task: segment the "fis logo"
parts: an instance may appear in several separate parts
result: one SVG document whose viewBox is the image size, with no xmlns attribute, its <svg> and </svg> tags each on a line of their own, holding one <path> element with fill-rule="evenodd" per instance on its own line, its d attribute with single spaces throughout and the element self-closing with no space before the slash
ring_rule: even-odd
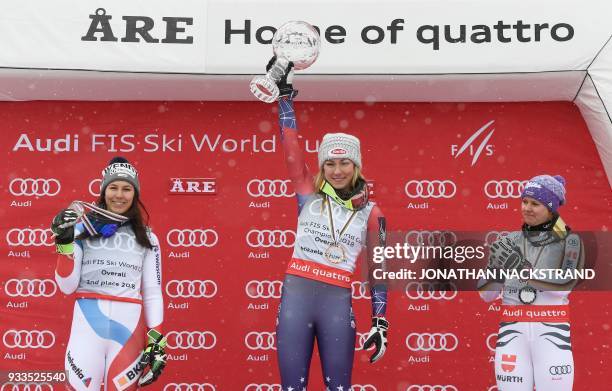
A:
<svg viewBox="0 0 612 391">
<path fill-rule="evenodd" d="M 491 120 L 479 129 L 473 134 L 468 139 L 461 147 L 455 144 L 451 145 L 451 155 L 455 157 L 455 159 L 465 153 L 469 154 L 472 158 L 471 166 L 475 165 L 478 159 L 482 154 L 484 152 L 486 156 L 492 156 L 494 151 L 494 145 L 488 143 L 492 136 L 496 128 L 491 129 L 477 147 L 475 147 L 475 140 L 491 126 L 495 120 Z"/>
</svg>

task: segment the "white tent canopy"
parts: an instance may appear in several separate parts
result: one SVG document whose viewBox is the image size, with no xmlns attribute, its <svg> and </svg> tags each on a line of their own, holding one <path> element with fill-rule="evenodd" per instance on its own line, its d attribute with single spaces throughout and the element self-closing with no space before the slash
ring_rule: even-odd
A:
<svg viewBox="0 0 612 391">
<path fill-rule="evenodd" d="M 106 0 L 103 8 L 93 9 L 91 3 L 73 0 L 33 1 L 0 3 L 0 100 L 253 100 L 247 85 L 253 75 L 261 73 L 272 52 L 269 43 L 275 27 L 289 20 L 304 20 L 320 28 L 322 41 L 321 54 L 316 63 L 299 75 L 300 99 L 323 101 L 572 101 L 580 108 L 598 150 L 610 183 L 612 179 L 612 27 L 612 3 L 606 0 L 588 0 L 578 3 L 567 0 L 518 1 L 456 0 L 312 1 L 186 0 L 178 2 Z"/>
</svg>

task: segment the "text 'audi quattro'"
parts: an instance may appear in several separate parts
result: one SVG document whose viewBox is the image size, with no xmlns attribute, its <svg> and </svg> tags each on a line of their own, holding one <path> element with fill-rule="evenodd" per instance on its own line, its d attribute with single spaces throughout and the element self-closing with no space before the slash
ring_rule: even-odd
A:
<svg viewBox="0 0 612 391">
<path fill-rule="evenodd" d="M 2 341 L 5 347 L 9 348 L 26 349 L 50 349 L 55 343 L 55 334 L 49 330 L 22 330 L 10 329 L 3 334 Z"/>
<path fill-rule="evenodd" d="M 211 280 L 171 280 L 166 283 L 166 294 L 172 298 L 212 298 L 217 294 L 218 290 L 216 282 Z"/>
<path fill-rule="evenodd" d="M 276 198 L 287 197 L 292 197 L 296 195 L 291 188 L 291 180 L 273 179 L 253 179 L 247 183 L 247 193 L 252 197 Z"/>
<path fill-rule="evenodd" d="M 203 229 L 197 228 L 195 229 L 172 229 L 167 233 L 166 240 L 171 247 L 213 247 L 218 243 L 219 237 L 217 232 L 213 229 Z"/>
<path fill-rule="evenodd" d="M 210 331 L 171 331 L 166 334 L 167 342 L 167 347 L 170 349 L 188 349 L 209 350 L 215 347 L 217 340 L 216 335 Z"/>
<path fill-rule="evenodd" d="M 6 235 L 6 241 L 9 246 L 31 246 L 35 247 L 50 246 L 54 246 L 54 241 L 52 232 L 50 229 L 34 228 L 13 228 L 8 231 Z"/>
<path fill-rule="evenodd" d="M 12 278 L 7 281 L 4 286 L 4 289 L 7 295 L 11 297 L 52 297 L 57 291 L 57 285 L 52 279 L 18 279 Z"/>
<path fill-rule="evenodd" d="M 61 187 L 60 181 L 54 178 L 14 178 L 9 184 L 9 192 L 14 196 L 33 196 L 38 197 L 49 196 L 53 197 L 60 193 Z"/>
<path fill-rule="evenodd" d="M 448 352 L 453 351 L 458 347 L 459 341 L 456 335 L 452 333 L 409 333 L 406 338 L 406 345 L 409 350 L 416 352 L 420 351 L 427 352 L 433 351 L 436 352 L 444 351 Z"/>
<path fill-rule="evenodd" d="M 405 186 L 405 194 L 410 198 L 418 198 L 449 199 L 455 196 L 457 189 L 456 184 L 451 180 L 409 180 Z"/>
<path fill-rule="evenodd" d="M 247 333 L 244 339 L 245 346 L 251 350 L 276 350 L 276 332 L 266 332 L 252 331 Z"/>
<path fill-rule="evenodd" d="M 520 198 L 522 192 L 524 188 L 528 181 L 524 180 L 489 180 L 484 186 L 484 192 L 487 197 L 491 199 L 499 199 Z"/>
<path fill-rule="evenodd" d="M 265 230 L 252 229 L 246 233 L 246 243 L 253 248 L 291 248 L 294 246 L 296 235 L 293 230 Z"/>
</svg>

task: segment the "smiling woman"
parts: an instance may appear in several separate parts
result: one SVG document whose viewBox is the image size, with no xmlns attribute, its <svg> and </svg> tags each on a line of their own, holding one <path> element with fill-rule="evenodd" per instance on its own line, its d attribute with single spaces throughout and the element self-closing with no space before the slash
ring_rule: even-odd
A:
<svg viewBox="0 0 612 391">
<path fill-rule="evenodd" d="M 70 390 L 100 389 L 100 384 L 104 382 L 106 390 L 120 390 L 136 389 L 137 385 L 150 384 L 159 376 L 165 364 L 166 357 L 164 351 L 166 340 L 161 333 L 163 317 L 163 302 L 161 288 L 161 258 L 158 240 L 147 225 L 148 214 L 140 200 L 140 184 L 137 170 L 125 158 L 117 157 L 112 159 L 102 173 L 101 191 L 96 206 L 77 202 L 72 205 L 86 205 L 92 212 L 85 213 L 84 208 L 64 209 L 53 219 L 52 228 L 59 255 L 55 275 L 58 286 L 63 293 L 76 295 L 70 338 L 67 344 L 65 363 Z M 149 328 L 149 341 L 145 343 L 145 328 Z M 151 369 L 141 377 L 142 372 L 150 365 Z"/>
<path fill-rule="evenodd" d="M 353 360 L 355 351 L 356 325 L 351 303 L 352 280 L 359 254 L 366 247 L 369 273 L 381 266 L 372 261 L 373 247 L 384 245 L 386 234 L 386 221 L 378 206 L 368 198 L 369 189 L 361 173 L 362 164 L 360 142 L 357 137 L 343 133 L 328 133 L 323 137 L 318 150 L 318 172 L 313 180 L 306 164 L 298 139 L 297 123 L 292 100 L 297 94 L 288 80 L 292 73 L 291 64 L 279 82 L 279 122 L 286 163 L 297 200 L 299 213 L 294 251 L 286 272 L 277 319 L 277 347 L 282 389 L 299 390 L 307 388 L 310 363 L 316 338 L 321 358 L 326 389 L 341 390 L 351 389 Z M 364 348 L 375 347 L 369 362 L 377 362 L 386 352 L 388 323 L 385 317 L 387 298 L 386 286 L 370 278 L 370 291 L 372 302 L 372 326 L 363 343 Z"/>
<path fill-rule="evenodd" d="M 501 296 L 505 308 L 500 327 L 495 352 L 495 370 L 498 388 L 511 391 L 531 391 L 534 385 L 538 391 L 563 391 L 572 389 L 574 378 L 573 371 L 556 375 L 549 370 L 557 365 L 573 368 L 574 364 L 570 331 L 569 306 L 569 294 L 582 276 L 585 259 L 584 246 L 579 236 L 571 231 L 560 216 L 558 210 L 566 201 L 566 181 L 562 176 L 539 175 L 527 181 L 521 194 L 521 213 L 524 221 L 520 232 L 512 232 L 491 244 L 488 269 L 502 272 L 498 278 L 481 279 L 479 285 L 480 294 L 486 302 Z M 553 316 L 539 316 L 540 313 L 557 315 Z"/>
<path fill-rule="evenodd" d="M 116 181 L 108 186 L 104 194 L 106 204 L 111 212 L 122 214 L 128 211 L 132 205 L 135 193 L 134 188 L 129 182 L 121 181 Z"/>
</svg>

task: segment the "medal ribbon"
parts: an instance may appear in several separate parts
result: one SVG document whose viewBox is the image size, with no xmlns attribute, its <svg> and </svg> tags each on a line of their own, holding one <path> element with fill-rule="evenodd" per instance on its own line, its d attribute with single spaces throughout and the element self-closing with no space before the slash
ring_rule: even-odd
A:
<svg viewBox="0 0 612 391">
<path fill-rule="evenodd" d="M 93 224 L 87 215 L 86 210 L 96 213 L 112 221 L 118 222 L 121 224 L 126 222 L 130 219 L 128 217 L 115 213 L 99 207 L 93 204 L 91 204 L 81 201 L 73 201 L 69 207 L 77 212 L 79 216 L 77 222 L 80 220 L 84 225 L 86 229 L 91 236 L 97 235 L 98 233 Z M 63 228 L 65 227 L 59 226 Z"/>
<path fill-rule="evenodd" d="M 338 246 L 341 238 L 352 222 L 357 212 L 357 211 L 353 210 L 349 218 L 340 231 L 338 238 L 336 239 L 331 204 L 330 196 L 326 195 L 326 200 L 328 207 L 328 214 L 331 234 L 334 245 Z"/>
<path fill-rule="evenodd" d="M 338 196 L 334 188 L 326 181 L 324 181 L 321 186 L 320 190 L 330 198 L 347 209 L 351 210 L 355 210 L 352 204 L 352 199 L 347 200 L 343 200 L 342 198 Z"/>
</svg>

